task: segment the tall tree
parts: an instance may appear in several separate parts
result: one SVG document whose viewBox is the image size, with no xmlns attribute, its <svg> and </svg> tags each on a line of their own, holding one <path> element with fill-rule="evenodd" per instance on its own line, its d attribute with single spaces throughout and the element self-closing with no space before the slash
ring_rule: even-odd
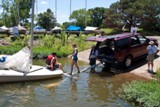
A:
<svg viewBox="0 0 160 107">
<path fill-rule="evenodd" d="M 102 24 L 104 17 L 104 13 L 106 9 L 102 7 L 95 7 L 97 8 L 90 9 L 88 10 L 90 14 L 91 20 L 91 21 L 90 25 L 98 27 L 102 26 Z"/>
<path fill-rule="evenodd" d="M 71 20 L 74 25 L 82 27 L 86 27 L 84 26 L 88 24 L 86 23 L 90 20 L 90 16 L 88 12 L 84 9 L 80 9 L 78 10 L 74 10 L 71 15 L 69 19 Z"/>
<path fill-rule="evenodd" d="M 109 26 L 109 24 L 111 24 L 115 26 L 123 26 L 125 24 L 129 26 L 129 29 L 132 24 L 140 24 L 143 28 L 153 30 L 154 27 L 157 20 L 155 17 L 158 13 L 160 10 L 160 0 L 121 0 L 118 2 L 114 3 L 110 6 L 109 10 L 106 11 L 105 16 L 106 17 L 104 21 L 107 26 Z M 109 22 L 111 23 L 108 23 Z"/>
<path fill-rule="evenodd" d="M 47 9 L 47 11 L 42 13 L 38 14 L 38 20 L 37 24 L 38 24 L 44 28 L 48 30 L 52 29 L 53 27 L 57 25 L 57 22 L 53 12 L 52 13 L 51 9 Z"/>
<path fill-rule="evenodd" d="M 6 16 L 2 18 L 7 21 L 4 21 L 7 23 L 4 23 L 8 25 L 6 26 L 9 26 L 18 25 L 18 24 L 27 22 L 28 18 L 30 18 L 30 11 L 31 7 L 32 3 L 31 5 L 32 0 L 2 0 L 1 2 L 1 6 L 0 6 L 3 10 L 3 14 L 1 15 Z"/>
<path fill-rule="evenodd" d="M 160 0 L 143 0 L 146 2 L 143 2 L 144 6 L 143 11 L 144 9 L 144 13 L 142 19 L 141 24 L 144 29 L 151 30 L 156 30 L 157 28 L 157 24 L 160 24 L 159 19 L 156 17 L 159 13 L 160 15 Z"/>
</svg>

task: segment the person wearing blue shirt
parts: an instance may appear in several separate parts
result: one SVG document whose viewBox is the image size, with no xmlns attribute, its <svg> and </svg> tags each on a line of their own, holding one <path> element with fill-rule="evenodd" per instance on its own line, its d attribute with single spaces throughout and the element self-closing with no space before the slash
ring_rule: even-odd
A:
<svg viewBox="0 0 160 107">
<path fill-rule="evenodd" d="M 156 53 L 158 53 L 159 49 L 158 48 L 154 43 L 154 41 L 150 41 L 149 44 L 149 46 L 147 48 L 148 53 L 147 57 L 148 65 L 148 71 L 149 71 L 153 72 L 153 68 L 154 64 L 153 62 L 155 58 Z"/>
</svg>

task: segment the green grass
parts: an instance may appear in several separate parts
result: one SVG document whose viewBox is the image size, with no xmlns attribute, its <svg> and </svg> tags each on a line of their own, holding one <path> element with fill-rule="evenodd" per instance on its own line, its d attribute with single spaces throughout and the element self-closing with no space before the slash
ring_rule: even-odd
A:
<svg viewBox="0 0 160 107">
<path fill-rule="evenodd" d="M 153 81 L 153 80 L 148 82 L 144 81 L 134 81 L 130 83 L 127 83 L 123 85 L 121 91 L 121 95 L 119 95 L 123 98 L 128 99 L 126 100 L 131 101 L 139 104 L 139 106 L 148 107 L 159 107 L 160 105 L 160 85 L 157 81 Z"/>
<path fill-rule="evenodd" d="M 116 28 L 112 29 L 114 28 L 102 28 L 104 29 L 99 29 L 103 31 L 108 35 L 116 34 L 121 32 L 121 29 Z"/>
<path fill-rule="evenodd" d="M 65 57 L 72 53 L 73 50 L 72 45 L 73 43 L 77 44 L 78 50 L 81 51 L 86 50 L 84 49 L 88 49 L 95 43 L 91 42 L 86 42 L 85 39 L 89 36 L 82 36 L 81 33 L 79 37 L 71 36 L 70 36 L 67 41 L 67 36 L 63 33 L 56 37 L 53 35 L 34 35 L 34 39 L 33 54 L 33 58 L 37 58 L 37 59 L 41 58 L 45 58 L 47 55 L 53 53 L 51 52 L 56 52 L 59 58 L 60 57 Z M 24 47 L 28 45 L 30 41 L 30 36 L 29 35 L 25 36 L 16 38 L 12 37 L 6 37 L 2 39 L 4 39 L 11 44 L 6 46 L 1 46 L 0 53 L 1 54 L 6 54 L 10 55 L 14 54 L 20 50 Z"/>
</svg>

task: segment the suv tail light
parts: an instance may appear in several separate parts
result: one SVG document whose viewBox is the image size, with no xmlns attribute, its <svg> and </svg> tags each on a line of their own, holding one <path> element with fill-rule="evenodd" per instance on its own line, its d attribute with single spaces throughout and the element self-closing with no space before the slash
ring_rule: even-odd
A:
<svg viewBox="0 0 160 107">
<path fill-rule="evenodd" d="M 114 52 L 114 56 L 116 60 L 117 59 L 119 55 L 118 56 L 118 52 Z"/>
</svg>

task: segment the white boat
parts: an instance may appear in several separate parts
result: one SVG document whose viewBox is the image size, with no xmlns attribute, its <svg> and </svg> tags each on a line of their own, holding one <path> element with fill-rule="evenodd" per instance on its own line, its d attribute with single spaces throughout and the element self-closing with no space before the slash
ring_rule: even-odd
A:
<svg viewBox="0 0 160 107">
<path fill-rule="evenodd" d="M 45 67 L 40 66 L 36 65 L 33 65 L 31 70 L 29 71 L 31 72 L 21 72 L 10 69 L 8 70 L 0 70 L 0 83 L 13 82 L 31 81 L 39 80 L 50 79 L 61 77 L 62 77 L 63 71 L 59 69 L 54 70 L 50 70 Z"/>
<path fill-rule="evenodd" d="M 0 83 L 11 82 L 29 81 L 39 80 L 55 78 L 56 77 L 61 77 L 63 75 L 63 71 L 59 69 L 54 70 L 50 70 L 45 67 L 36 65 L 32 65 L 32 56 L 33 38 L 33 31 L 34 15 L 34 4 L 35 0 L 32 0 L 32 14 L 31 35 L 30 46 L 29 53 L 27 50 L 29 56 L 26 57 L 29 59 L 23 59 L 21 60 L 20 58 L 23 57 L 23 52 L 25 56 L 25 52 L 27 51 L 21 51 L 18 53 L 18 56 L 15 55 L 2 57 L 0 59 L 0 66 L 1 64 L 0 73 Z M 21 62 L 28 62 L 29 64 L 30 65 L 24 68 L 26 69 L 20 70 L 18 69 L 22 67 L 23 67 L 24 64 Z M 20 60 L 21 61 L 18 61 L 22 63 L 14 62 L 18 57 Z M 30 66 L 31 64 L 31 68 L 30 70 Z M 10 60 L 13 59 L 15 60 Z M 7 61 L 8 59 L 8 63 Z M 4 67 L 3 65 L 4 63 Z M 18 68 L 17 66 L 18 64 Z M 6 65 L 6 69 L 5 67 Z"/>
</svg>

